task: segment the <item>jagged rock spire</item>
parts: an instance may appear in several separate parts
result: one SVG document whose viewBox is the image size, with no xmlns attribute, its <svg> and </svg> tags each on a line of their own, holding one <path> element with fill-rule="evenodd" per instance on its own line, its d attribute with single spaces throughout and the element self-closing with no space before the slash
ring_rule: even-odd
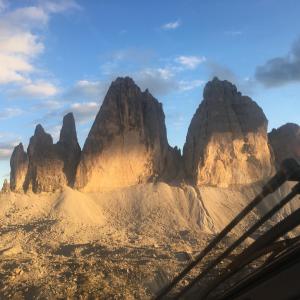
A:
<svg viewBox="0 0 300 300">
<path fill-rule="evenodd" d="M 57 147 L 61 157 L 64 162 L 64 168 L 63 170 L 67 178 L 68 185 L 73 187 L 76 173 L 76 169 L 80 159 L 81 149 L 78 142 L 74 116 L 73 117 L 73 113 L 69 113 L 63 117 L 63 124 L 62 128 L 60 132 L 60 138 L 58 144 L 57 142 Z"/>
<path fill-rule="evenodd" d="M 42 126 L 40 124 L 36 126 L 35 132 L 33 137 L 31 137 L 27 152 L 29 162 L 28 169 L 24 185 L 24 189 L 27 190 L 31 189 L 35 192 L 51 192 L 61 188 L 66 185 L 73 186 L 76 169 L 80 155 L 80 147 L 77 141 L 77 138 L 74 118 L 72 112 L 64 117 L 63 124 L 60 135 L 60 139 L 57 144 L 53 144 L 53 140 L 50 134 L 46 133 Z"/>
<path fill-rule="evenodd" d="M 25 179 L 28 169 L 28 158 L 27 153 L 24 151 L 23 144 L 21 143 L 15 147 L 12 154 L 10 161 L 11 172 L 10 175 L 10 190 L 19 192 L 23 191 L 23 187 Z"/>
<path fill-rule="evenodd" d="M 234 85 L 227 81 L 222 81 L 217 78 L 215 78 L 206 84 L 203 95 L 204 98 L 193 117 L 189 127 L 186 142 L 183 150 L 183 154 L 185 169 L 187 176 L 194 184 L 200 185 L 204 184 L 213 185 L 224 187 L 237 184 L 249 184 L 263 179 L 269 176 L 272 172 L 271 156 L 268 145 L 267 136 L 267 120 L 261 108 L 250 98 L 241 94 Z"/>
<path fill-rule="evenodd" d="M 117 78 L 111 85 L 106 95 L 102 105 L 90 131 L 84 146 L 76 177 L 76 186 L 88 191 L 105 190 L 132 185 L 150 180 L 154 177 L 166 178 L 174 175 L 177 163 L 173 161 L 174 159 L 174 151 L 168 144 L 165 123 L 165 117 L 161 105 L 148 91 L 142 92 L 130 77 Z"/>
<path fill-rule="evenodd" d="M 300 162 L 300 125 L 292 123 L 288 123 L 276 129 L 274 129 L 269 133 L 268 137 L 274 153 L 274 156 L 277 167 L 279 167 L 282 161 L 287 158 L 294 158 Z"/>
</svg>

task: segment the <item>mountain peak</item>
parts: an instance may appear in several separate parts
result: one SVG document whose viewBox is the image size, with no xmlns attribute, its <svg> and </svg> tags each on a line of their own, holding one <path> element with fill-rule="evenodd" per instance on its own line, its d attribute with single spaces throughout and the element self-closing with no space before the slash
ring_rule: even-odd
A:
<svg viewBox="0 0 300 300">
<path fill-rule="evenodd" d="M 63 124 L 60 133 L 60 137 L 59 141 L 62 142 L 76 142 L 77 144 L 77 136 L 75 122 L 74 116 L 72 112 L 66 114 L 63 119 Z"/>
<path fill-rule="evenodd" d="M 205 85 L 203 95 L 204 99 L 208 99 L 212 101 L 223 101 L 226 99 L 233 99 L 233 97 L 231 96 L 237 95 L 241 96 L 241 93 L 237 91 L 237 89 L 235 85 L 230 82 L 226 80 L 221 80 L 217 77 L 215 77 Z"/>
<path fill-rule="evenodd" d="M 168 144 L 165 123 L 165 117 L 160 103 L 149 93 L 143 93 L 130 77 L 117 78 L 111 85 L 107 93 L 88 136 L 84 146 L 76 177 L 76 187 L 81 188 L 87 191 L 95 191 L 112 189 L 132 185 L 150 180 L 154 177 L 163 177 L 173 172 L 167 171 L 173 156 L 171 148 Z"/>
<path fill-rule="evenodd" d="M 269 151 L 267 136 L 267 120 L 261 108 L 250 98 L 246 96 L 242 96 L 237 90 L 236 86 L 228 81 L 215 78 L 206 84 L 203 95 L 203 101 L 199 106 L 193 118 L 189 127 L 186 141 L 183 152 L 186 172 L 191 180 L 198 185 L 206 184 L 224 187 L 237 184 L 249 184 L 263 179 L 269 176 L 272 171 L 270 149 Z"/>
</svg>

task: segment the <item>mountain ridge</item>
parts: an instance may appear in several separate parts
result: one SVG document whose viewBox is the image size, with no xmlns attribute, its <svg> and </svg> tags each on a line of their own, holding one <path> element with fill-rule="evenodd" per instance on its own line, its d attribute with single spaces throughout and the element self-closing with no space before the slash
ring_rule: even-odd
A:
<svg viewBox="0 0 300 300">
<path fill-rule="evenodd" d="M 287 151 L 281 155 L 276 154 L 282 142 L 276 142 L 275 132 L 281 132 L 282 128 L 267 134 L 267 119 L 262 109 L 250 97 L 242 95 L 231 82 L 214 78 L 206 84 L 201 101 L 190 123 L 182 155 L 177 147 L 171 147 L 168 143 L 164 112 L 161 103 L 146 90 L 142 91 L 130 77 L 118 77 L 110 86 L 81 151 L 78 143 L 74 116 L 71 112 L 64 116 L 59 140 L 55 145 L 51 136 L 45 132 L 40 124 L 36 126 L 35 132 L 31 139 L 26 154 L 21 143 L 16 146 L 11 157 L 11 167 L 10 190 L 15 191 L 51 192 L 67 186 L 84 191 L 106 191 L 142 183 L 162 181 L 176 185 L 185 182 L 195 185 L 207 185 L 223 187 L 238 185 L 246 185 L 264 180 L 271 176 L 275 169 L 282 160 L 291 154 L 299 160 L 299 144 L 295 146 L 293 152 Z M 285 131 L 293 131 L 290 136 L 299 140 L 299 126 L 296 124 L 292 126 L 284 125 Z"/>
</svg>

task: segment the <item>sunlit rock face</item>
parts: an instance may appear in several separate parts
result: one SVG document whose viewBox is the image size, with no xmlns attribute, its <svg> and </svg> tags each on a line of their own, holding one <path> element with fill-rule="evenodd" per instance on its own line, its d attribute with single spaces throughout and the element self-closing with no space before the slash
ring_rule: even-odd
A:
<svg viewBox="0 0 300 300">
<path fill-rule="evenodd" d="M 288 123 L 276 129 L 273 129 L 269 134 L 269 141 L 273 151 L 277 167 L 279 167 L 282 161 L 287 158 L 294 158 L 300 162 L 300 126 L 292 123 Z"/>
<path fill-rule="evenodd" d="M 24 150 L 22 143 L 21 143 L 15 147 L 12 154 L 10 161 L 11 172 L 10 175 L 10 189 L 13 191 L 18 192 L 22 192 L 24 183 L 28 168 L 28 158 L 27 154 Z"/>
<path fill-rule="evenodd" d="M 188 180 L 197 185 L 212 185 L 222 187 L 227 187 L 233 185 L 248 184 L 259 181 L 271 175 L 273 170 L 270 151 L 268 144 L 267 133 L 267 120 L 261 108 L 250 98 L 241 94 L 234 85 L 227 81 L 222 81 L 215 77 L 212 81 L 208 82 L 204 89 L 203 99 L 192 119 L 188 132 L 186 141 L 183 151 L 183 158 L 186 175 Z"/>
<path fill-rule="evenodd" d="M 179 152 L 171 148 L 168 144 L 165 123 L 165 117 L 161 105 L 146 89 L 143 93 L 130 77 L 125 78 L 117 78 L 111 85 L 89 133 L 83 149 L 80 162 L 77 170 L 75 187 L 87 191 L 102 191 L 129 186 L 149 181 L 158 180 L 167 180 L 172 178 L 176 175 L 180 156 Z"/>
<path fill-rule="evenodd" d="M 46 133 L 41 125 L 37 125 L 34 135 L 31 137 L 27 152 L 29 161 L 27 174 L 24 185 L 25 191 L 31 190 L 36 193 L 43 192 L 51 192 L 60 189 L 65 186 L 73 184 L 75 171 L 80 157 L 80 148 L 77 141 L 77 138 L 74 118 L 72 114 L 69 114 L 64 117 L 63 124 L 60 135 L 60 139 L 57 144 L 53 144 L 53 140 L 50 134 Z"/>
<path fill-rule="evenodd" d="M 10 192 L 10 185 L 8 181 L 7 180 L 6 178 L 3 183 L 2 187 L 0 191 L 0 193 L 5 194 Z"/>
</svg>

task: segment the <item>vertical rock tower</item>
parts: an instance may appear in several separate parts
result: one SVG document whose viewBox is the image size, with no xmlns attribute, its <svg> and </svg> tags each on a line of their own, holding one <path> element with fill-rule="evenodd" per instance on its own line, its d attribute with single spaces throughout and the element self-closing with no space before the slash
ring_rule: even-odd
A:
<svg viewBox="0 0 300 300">
<path fill-rule="evenodd" d="M 58 152 L 60 156 L 64 163 L 63 170 L 66 176 L 67 180 L 69 186 L 73 186 L 74 184 L 77 166 L 80 159 L 81 149 L 78 143 L 75 122 L 74 118 L 73 113 L 69 113 L 64 116 L 62 128 L 60 134 L 60 138 L 56 146 Z"/>
<path fill-rule="evenodd" d="M 63 170 L 64 165 L 57 152 L 53 143 L 53 140 L 50 134 L 46 133 L 40 124 L 36 126 L 34 135 L 30 139 L 29 145 L 27 151 L 29 159 L 29 165 L 24 187 L 26 191 L 30 189 L 35 192 L 51 192 L 67 184 L 66 176 L 62 170 Z"/>
<path fill-rule="evenodd" d="M 276 129 L 273 129 L 269 134 L 269 141 L 274 153 L 275 160 L 277 168 L 283 160 L 287 158 L 294 158 L 300 162 L 300 126 L 296 124 L 292 123 L 288 123 Z"/>
<path fill-rule="evenodd" d="M 19 145 L 14 148 L 10 161 L 11 172 L 10 173 L 10 187 L 11 191 L 20 192 L 22 192 L 25 179 L 28 169 L 28 158 L 27 154 L 24 150 L 23 145 L 21 142 Z"/>
<path fill-rule="evenodd" d="M 194 184 L 199 185 L 210 185 L 222 187 L 227 187 L 232 185 L 249 184 L 263 179 L 271 175 L 273 169 L 271 159 L 267 136 L 267 120 L 261 108 L 250 98 L 241 94 L 234 85 L 227 81 L 222 81 L 215 77 L 213 80 L 207 83 L 204 89 L 203 100 L 193 117 L 189 127 L 185 145 L 183 151 L 183 157 L 186 175 L 189 180 Z"/>
<path fill-rule="evenodd" d="M 165 123 L 165 118 L 161 104 L 146 89 L 143 93 L 130 77 L 125 78 L 117 78 L 111 85 L 89 133 L 83 148 L 80 162 L 77 169 L 75 187 L 87 191 L 103 191 L 133 185 L 151 180 L 171 178 L 176 175 L 177 165 L 176 158 L 181 155 L 168 145 Z"/>
<path fill-rule="evenodd" d="M 74 182 L 74 175 L 80 156 L 80 147 L 77 141 L 77 137 L 74 118 L 72 112 L 64 117 L 63 124 L 60 135 L 60 139 L 57 144 L 53 144 L 53 140 L 50 134 L 46 133 L 40 124 L 36 126 L 35 132 L 30 141 L 27 151 L 29 163 L 28 164 L 28 169 L 24 185 L 24 191 L 31 190 L 36 193 L 41 192 L 51 192 L 67 185 L 72 186 Z"/>
</svg>

